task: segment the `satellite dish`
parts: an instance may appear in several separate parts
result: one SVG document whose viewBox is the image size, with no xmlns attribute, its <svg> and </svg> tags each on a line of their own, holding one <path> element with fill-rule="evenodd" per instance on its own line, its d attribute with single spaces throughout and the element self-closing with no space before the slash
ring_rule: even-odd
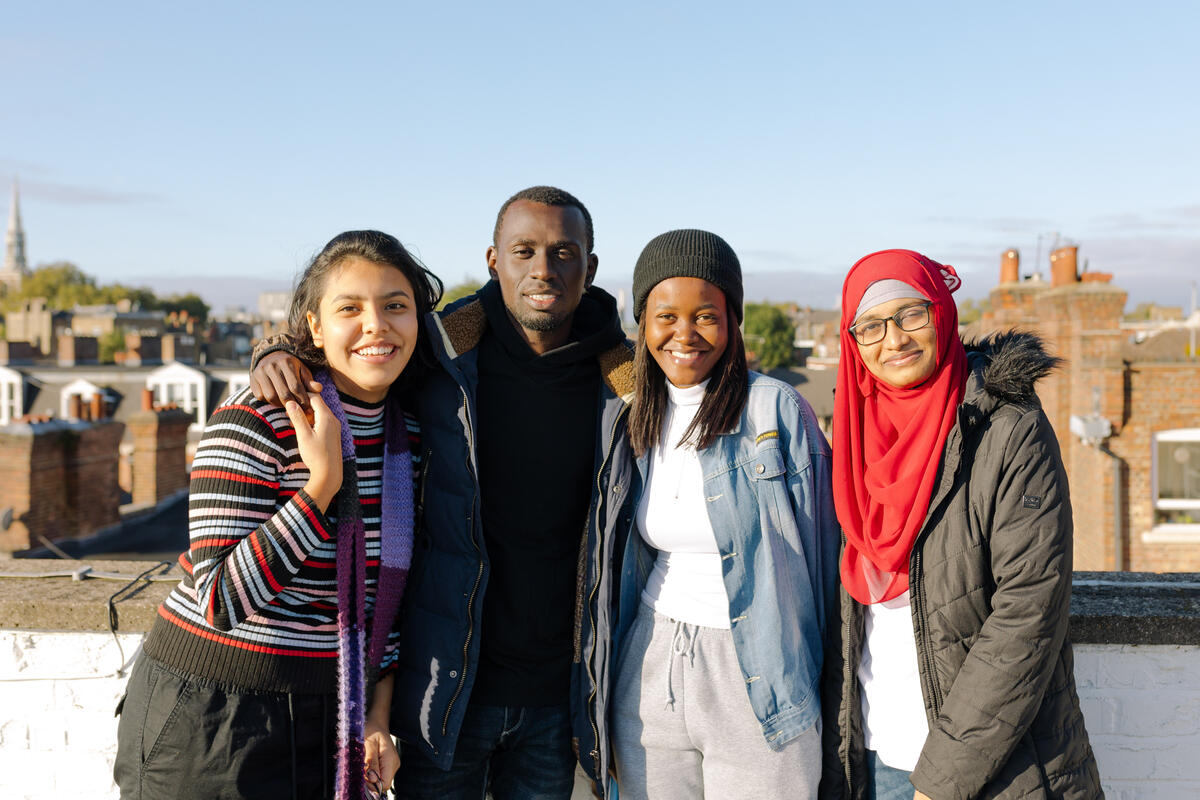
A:
<svg viewBox="0 0 1200 800">
<path fill-rule="evenodd" d="M 7 507 L 0 514 L 0 530 L 8 530 L 12 524 L 14 519 L 14 512 L 12 507 Z"/>
</svg>

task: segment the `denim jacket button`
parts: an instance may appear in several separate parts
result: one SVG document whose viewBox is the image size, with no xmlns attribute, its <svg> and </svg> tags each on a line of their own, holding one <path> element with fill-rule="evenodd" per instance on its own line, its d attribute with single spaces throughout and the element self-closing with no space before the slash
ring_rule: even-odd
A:
<svg viewBox="0 0 1200 800">
<path fill-rule="evenodd" d="M 761 474 L 765 472 L 765 466 L 762 464 L 758 464 L 756 467 L 756 473 Z"/>
</svg>

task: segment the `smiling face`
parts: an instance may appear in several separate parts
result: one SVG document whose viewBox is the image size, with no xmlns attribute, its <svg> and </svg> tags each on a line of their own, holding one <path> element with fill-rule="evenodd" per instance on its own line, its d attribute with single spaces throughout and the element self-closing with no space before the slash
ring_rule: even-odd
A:
<svg viewBox="0 0 1200 800">
<path fill-rule="evenodd" d="M 582 212 L 574 206 L 553 206 L 520 199 L 509 206 L 501 223 L 496 243 L 487 250 L 488 269 L 492 277 L 498 280 L 505 306 L 514 325 L 535 352 L 541 353 L 567 343 L 573 314 L 595 275 L 597 256 L 588 253 L 586 224 Z"/>
<path fill-rule="evenodd" d="M 930 322 L 919 330 L 903 331 L 890 317 L 903 308 L 926 301 L 923 297 L 908 298 L 898 298 L 875 306 L 867 310 L 855 320 L 855 324 L 868 319 L 887 319 L 884 339 L 869 345 L 856 344 L 864 365 L 872 375 L 893 387 L 904 388 L 920 384 L 932 375 L 937 365 L 937 340 L 933 314 L 937 313 L 936 306 L 930 308 Z"/>
<path fill-rule="evenodd" d="M 351 256 L 344 259 L 328 277 L 317 313 L 308 312 L 307 318 L 314 345 L 324 352 L 334 384 L 341 391 L 365 402 L 377 402 L 383 399 L 410 359 L 417 343 L 419 322 L 411 283 L 399 268 Z"/>
<path fill-rule="evenodd" d="M 709 377 L 728 345 L 730 320 L 725 295 L 718 287 L 700 278 L 674 277 L 660 282 L 651 289 L 643 312 L 645 316 L 644 345 L 672 384 L 683 389 L 701 383 Z"/>
</svg>

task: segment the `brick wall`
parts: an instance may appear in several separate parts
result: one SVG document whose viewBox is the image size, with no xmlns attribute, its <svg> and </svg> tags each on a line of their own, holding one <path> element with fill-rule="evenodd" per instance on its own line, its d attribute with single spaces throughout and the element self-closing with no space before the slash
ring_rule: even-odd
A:
<svg viewBox="0 0 1200 800">
<path fill-rule="evenodd" d="M 162 362 L 162 351 L 161 340 L 158 335 L 143 335 L 138 332 L 131 331 L 125 334 L 125 347 L 124 364 L 128 366 L 138 366 L 150 364 L 157 364 Z"/>
<path fill-rule="evenodd" d="M 1071 447 L 1064 458 L 1069 477 L 1074 521 L 1074 569 L 1104 571 L 1113 569 L 1116 562 L 1113 524 L 1114 516 L 1112 496 L 1113 476 L 1112 459 L 1093 447 Z"/>
<path fill-rule="evenodd" d="M 1129 569 L 1147 571 L 1195 571 L 1200 564 L 1200 542 L 1171 542 L 1145 541 L 1145 535 L 1153 526 L 1152 435 L 1157 432 L 1175 429 L 1200 427 L 1200 364 L 1180 363 L 1133 363 L 1127 371 L 1128 395 L 1128 419 L 1119 437 L 1112 439 L 1110 447 L 1127 463 L 1127 529 L 1129 536 Z"/>
<path fill-rule="evenodd" d="M 111 634 L 83 632 L 37 632 L 0 630 L 0 702 L 0 796 L 8 800 L 46 800 L 71 796 L 115 800 L 119 796 L 112 778 L 112 767 L 116 752 L 117 720 L 113 713 L 127 683 L 127 673 L 118 675 L 118 669 L 136 653 L 143 633 L 119 634 L 120 647 Z"/>
<path fill-rule="evenodd" d="M 1113 422 L 1114 434 L 1106 444 L 1122 464 L 1122 478 L 1115 491 L 1119 493 L 1124 544 L 1124 568 L 1132 571 L 1185 572 L 1200 569 L 1200 541 L 1162 541 L 1163 536 L 1147 535 L 1154 526 L 1154 491 L 1152 469 L 1152 435 L 1158 431 L 1200 427 L 1200 365 L 1185 362 L 1156 364 L 1142 362 L 1102 368 L 1084 359 L 1082 367 L 1071 364 L 1064 376 L 1046 381 L 1073 384 L 1072 414 L 1086 415 L 1091 412 L 1090 387 L 1100 387 L 1101 415 Z M 1115 568 L 1113 537 L 1114 493 L 1111 459 L 1058 427 L 1071 484 L 1075 521 L 1075 569 L 1102 570 Z"/>
<path fill-rule="evenodd" d="M 1043 407 L 1056 432 L 1071 485 L 1075 523 L 1075 568 L 1081 570 L 1112 570 L 1118 564 L 1114 525 L 1116 500 L 1120 501 L 1123 544 L 1120 561 L 1127 570 L 1156 571 L 1194 571 L 1200 569 L 1200 542 L 1162 541 L 1162 536 L 1146 536 L 1153 526 L 1152 435 L 1159 430 L 1200 427 L 1200 362 L 1124 363 L 1122 349 L 1125 335 L 1119 327 L 1127 293 L 1102 281 L 1048 287 L 1043 283 L 1002 284 L 990 292 L 991 309 L 980 322 L 984 332 L 1013 328 L 1036 330 L 1045 338 L 1049 350 L 1067 361 L 1063 368 L 1039 383 L 1038 391 Z M 1070 434 L 1069 421 L 1072 415 L 1085 416 L 1096 413 L 1112 422 L 1113 434 L 1105 443 L 1121 464 L 1120 480 L 1113 480 L 1113 458 Z"/>
<path fill-rule="evenodd" d="M 131 486 L 130 492 L 134 503 L 154 503 L 188 487 L 187 434 L 193 416 L 179 409 L 141 410 L 128 418 L 128 425 L 133 443 Z"/>
<path fill-rule="evenodd" d="M 72 537 L 80 537 L 119 522 L 118 447 L 126 426 L 109 418 L 82 426 L 76 437 L 65 442 L 66 478 L 65 489 L 67 530 Z"/>
<path fill-rule="evenodd" d="M 7 530 L 0 530 L 0 550 L 9 551 L 23 550 L 38 542 L 38 533 L 53 539 L 63 533 L 67 516 L 66 495 L 61 489 L 65 484 L 66 467 L 61 438 L 69 428 L 65 423 L 43 423 L 39 424 L 16 424 L 0 427 L 0 510 L 11 509 L 13 521 Z"/>
<path fill-rule="evenodd" d="M 124 430 L 123 424 L 108 419 L 91 423 L 56 421 L 21 423 L 0 427 L 0 512 L 11 508 L 12 522 L 7 530 L 0 530 L 0 551 L 16 551 L 39 545 L 39 535 L 51 540 L 86 535 L 119 521 L 119 499 L 117 483 L 117 447 Z"/>
<path fill-rule="evenodd" d="M 1200 647 L 1179 645 L 1149 645 L 1092 644 L 1075 646 L 1075 672 L 1081 707 L 1108 800 L 1158 799 L 1200 797 L 1200 657 Z"/>
<path fill-rule="evenodd" d="M 91 336 L 79 336 L 64 333 L 58 337 L 57 360 L 59 366 L 73 366 L 79 364 L 96 364 L 99 360 L 99 347 L 98 338 Z"/>
</svg>

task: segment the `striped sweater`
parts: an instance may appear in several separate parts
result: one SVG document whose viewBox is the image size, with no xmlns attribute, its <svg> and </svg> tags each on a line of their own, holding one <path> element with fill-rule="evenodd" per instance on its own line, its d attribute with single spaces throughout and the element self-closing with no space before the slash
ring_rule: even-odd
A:
<svg viewBox="0 0 1200 800">
<path fill-rule="evenodd" d="M 336 497 L 325 515 L 302 489 L 310 474 L 300 458 L 293 427 L 283 409 L 263 403 L 244 390 L 212 414 L 192 463 L 189 504 L 190 550 L 179 557 L 186 576 L 159 608 L 159 617 L 143 644 L 147 655 L 168 666 L 239 689 L 310 693 L 335 692 L 337 659 Z M 368 404 L 340 394 L 346 417 L 354 436 L 357 476 L 342 476 L 345 481 L 356 477 L 364 524 L 367 565 L 367 616 L 372 616 L 379 565 L 384 427 L 384 403 Z M 406 415 L 415 480 L 419 475 L 419 430 L 415 418 Z M 396 631 L 390 633 L 379 673 L 385 675 L 396 665 Z"/>
</svg>

